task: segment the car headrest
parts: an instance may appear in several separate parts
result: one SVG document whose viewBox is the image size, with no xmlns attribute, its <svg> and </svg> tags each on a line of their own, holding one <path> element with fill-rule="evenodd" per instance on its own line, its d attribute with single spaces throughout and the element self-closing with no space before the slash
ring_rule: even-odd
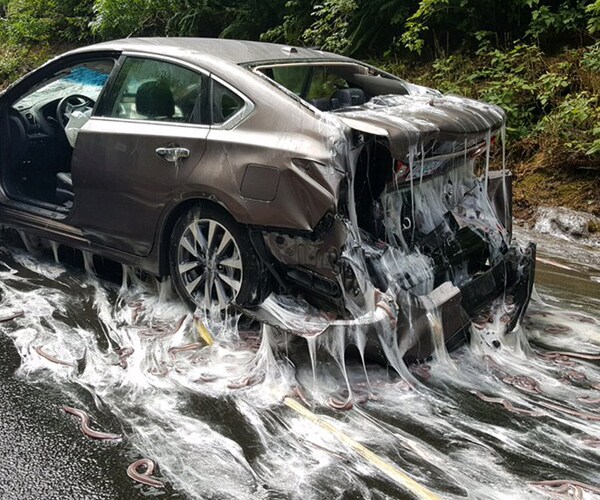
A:
<svg viewBox="0 0 600 500">
<path fill-rule="evenodd" d="M 135 96 L 136 104 L 136 111 L 141 114 L 150 118 L 167 117 L 172 117 L 175 112 L 174 99 L 170 88 L 166 83 L 153 80 L 144 83 L 139 86 Z"/>
<path fill-rule="evenodd" d="M 363 104 L 366 102 L 366 98 L 365 94 L 363 90 L 359 88 L 349 88 L 347 89 L 339 89 L 335 91 L 331 99 L 332 103 L 332 109 L 335 105 L 334 109 L 346 107 L 351 106 L 355 106 Z"/>
<path fill-rule="evenodd" d="M 320 98 L 318 99 L 313 99 L 309 101 L 313 106 L 322 111 L 329 111 L 331 106 L 330 99 L 326 98 Z"/>
</svg>

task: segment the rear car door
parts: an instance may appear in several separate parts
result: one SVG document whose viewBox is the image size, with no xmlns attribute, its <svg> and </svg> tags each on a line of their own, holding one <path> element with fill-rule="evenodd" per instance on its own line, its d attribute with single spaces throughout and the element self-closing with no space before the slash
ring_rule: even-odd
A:
<svg viewBox="0 0 600 500">
<path fill-rule="evenodd" d="M 208 133 L 210 114 L 208 104 L 209 78 L 207 74 L 179 62 L 146 56 L 130 55 L 123 59 L 116 78 L 99 103 L 93 117 L 79 131 L 73 157 L 72 174 L 75 203 L 72 224 L 83 229 L 89 239 L 95 243 L 143 256 L 150 252 L 160 216 L 168 203 L 180 195 L 180 188 L 203 157 Z"/>
</svg>

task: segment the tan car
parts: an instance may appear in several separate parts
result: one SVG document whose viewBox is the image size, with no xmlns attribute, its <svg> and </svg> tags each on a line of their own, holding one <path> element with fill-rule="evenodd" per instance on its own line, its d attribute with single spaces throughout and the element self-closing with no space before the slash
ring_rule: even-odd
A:
<svg viewBox="0 0 600 500">
<path fill-rule="evenodd" d="M 322 51 L 255 42 L 207 39 L 153 38 L 119 40 L 81 48 L 54 59 L 8 88 L 0 98 L 1 165 L 0 224 L 11 226 L 163 276 L 170 275 L 180 296 L 192 307 L 213 303 L 222 308 L 232 302 L 247 309 L 259 305 L 272 291 L 282 296 L 298 296 L 338 317 L 354 317 L 372 301 L 372 289 L 395 298 L 395 308 L 403 308 L 399 296 L 430 297 L 444 312 L 447 337 L 462 338 L 472 318 L 508 289 L 519 307 L 509 321 L 513 326 L 528 301 L 532 282 L 534 247 L 523 249 L 511 244 L 511 176 L 487 170 L 491 144 L 501 138 L 505 116 L 500 108 L 471 100 L 444 96 L 437 91 L 415 86 L 364 63 Z"/>
</svg>

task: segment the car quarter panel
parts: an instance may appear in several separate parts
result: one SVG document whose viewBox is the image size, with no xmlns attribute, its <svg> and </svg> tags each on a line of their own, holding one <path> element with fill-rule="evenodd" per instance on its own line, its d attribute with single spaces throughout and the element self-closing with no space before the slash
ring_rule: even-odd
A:
<svg viewBox="0 0 600 500">
<path fill-rule="evenodd" d="M 307 230 L 311 230 L 328 211 L 335 210 L 337 206 L 337 191 L 343 176 L 339 174 L 328 183 L 320 184 L 310 171 L 294 164 L 291 159 L 306 156 L 296 148 L 303 145 L 308 151 L 316 149 L 308 139 L 299 134 L 288 134 L 279 132 L 250 130 L 241 127 L 235 130 L 210 130 L 205 161 L 206 168 L 197 170 L 194 174 L 194 181 L 198 189 L 209 192 L 222 202 L 239 222 L 258 225 Z M 277 169 L 277 175 L 262 176 L 257 167 L 262 167 L 263 172 L 267 169 Z M 270 192 L 270 200 L 252 195 L 252 191 Z M 252 186 L 264 182 L 276 184 L 267 186 Z"/>
<path fill-rule="evenodd" d="M 246 68 L 226 65 L 217 75 L 245 95 L 255 105 L 252 113 L 233 129 L 214 127 L 209 132 L 205 163 L 215 170 L 209 173 L 195 172 L 194 176 L 200 185 L 213 186 L 219 183 L 218 177 L 231 180 L 231 186 L 222 190 L 222 201 L 240 223 L 304 230 L 312 230 L 327 212 L 337 210 L 340 186 L 344 179 L 349 147 L 348 129 L 338 121 L 306 107 Z M 275 182 L 276 186 L 249 189 L 250 183 Z M 253 198 L 248 192 L 270 192 L 270 198 Z M 258 175 L 268 173 L 268 169 L 277 169 L 279 175 Z M 235 200 L 228 197 L 226 193 L 235 193 Z"/>
</svg>

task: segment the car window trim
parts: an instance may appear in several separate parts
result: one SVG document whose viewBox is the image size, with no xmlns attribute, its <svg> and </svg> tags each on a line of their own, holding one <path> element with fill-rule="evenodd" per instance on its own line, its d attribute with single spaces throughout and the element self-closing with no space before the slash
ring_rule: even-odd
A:
<svg viewBox="0 0 600 500">
<path fill-rule="evenodd" d="M 202 124 L 198 124 L 179 122 L 173 122 L 154 120 L 148 120 L 130 119 L 113 117 L 101 116 L 94 116 L 89 119 L 94 120 L 109 121 L 121 123 L 142 124 L 146 124 L 166 126 L 193 128 L 207 130 L 211 128 L 211 125 Z"/>
<path fill-rule="evenodd" d="M 95 104 L 90 117 L 91 118 L 95 117 L 98 110 L 102 110 L 105 105 L 106 97 L 110 94 L 120 72 L 125 59 L 122 53 L 116 58 L 115 63 L 111 72 Z"/>
<path fill-rule="evenodd" d="M 362 67 L 376 72 L 389 78 L 400 82 L 404 84 L 410 83 L 399 77 L 365 62 L 354 60 L 338 61 L 340 60 L 309 60 L 303 62 L 299 61 L 289 62 L 285 62 L 277 61 L 272 63 L 266 62 L 261 62 L 260 64 L 247 66 L 253 71 L 251 72 L 263 74 L 260 70 L 276 67 L 293 66 L 348 66 L 353 65 Z"/>
<path fill-rule="evenodd" d="M 180 66 L 205 76 L 209 79 L 209 103 L 212 107 L 212 81 L 213 79 L 223 85 L 241 98 L 244 102 L 244 106 L 224 122 L 220 124 L 202 124 L 149 120 L 128 119 L 105 116 L 92 116 L 93 119 L 110 120 L 131 123 L 149 123 L 200 128 L 207 129 L 229 130 L 235 127 L 249 116 L 253 111 L 255 107 L 254 103 L 244 94 L 227 82 L 215 74 L 197 65 L 171 56 L 154 54 L 148 52 L 127 50 L 122 52 L 121 56 L 117 62 L 120 70 L 125 61 L 130 57 L 156 60 Z M 111 90 L 119 72 L 115 72 L 115 78 L 111 83 Z"/>
</svg>

